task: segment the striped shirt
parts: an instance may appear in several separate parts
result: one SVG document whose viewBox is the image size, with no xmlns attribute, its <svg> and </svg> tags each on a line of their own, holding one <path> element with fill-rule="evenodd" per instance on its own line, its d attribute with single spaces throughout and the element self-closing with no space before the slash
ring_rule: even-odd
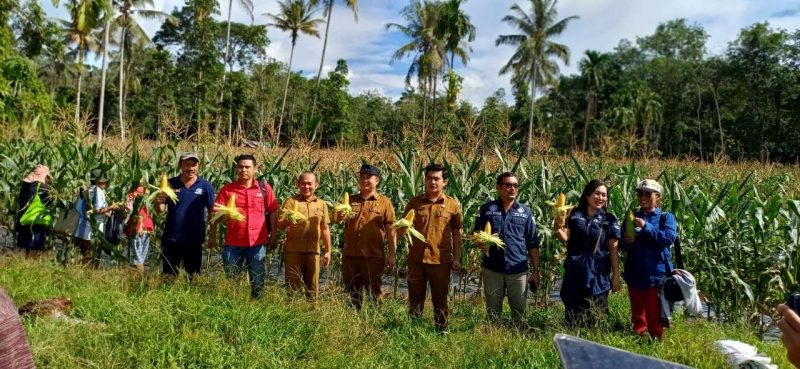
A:
<svg viewBox="0 0 800 369">
<path fill-rule="evenodd" d="M 9 369 L 24 369 L 35 368 L 31 351 L 16 306 L 13 301 L 1 287 L 0 290 L 0 368 Z"/>
</svg>

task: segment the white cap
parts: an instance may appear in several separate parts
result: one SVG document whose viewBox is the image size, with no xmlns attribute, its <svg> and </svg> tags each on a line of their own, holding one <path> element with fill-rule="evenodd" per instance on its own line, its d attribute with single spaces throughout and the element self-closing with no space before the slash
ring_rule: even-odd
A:
<svg viewBox="0 0 800 369">
<path fill-rule="evenodd" d="M 662 190 L 662 186 L 656 181 L 652 179 L 646 179 L 641 181 L 636 188 L 637 191 L 656 192 L 661 194 Z"/>
</svg>

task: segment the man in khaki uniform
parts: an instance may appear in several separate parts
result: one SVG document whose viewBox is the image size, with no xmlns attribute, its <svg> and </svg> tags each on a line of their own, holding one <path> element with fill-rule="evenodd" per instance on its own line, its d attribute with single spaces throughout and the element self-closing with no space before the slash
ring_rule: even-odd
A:
<svg viewBox="0 0 800 369">
<path fill-rule="evenodd" d="M 347 220 L 339 211 L 334 213 L 334 223 L 344 222 L 344 234 L 345 244 L 343 252 L 342 272 L 346 290 L 350 294 L 351 302 L 357 310 L 361 309 L 363 298 L 363 289 L 367 289 L 376 300 L 380 301 L 382 293 L 381 289 L 383 272 L 389 273 L 394 267 L 396 256 L 396 236 L 392 226 L 396 218 L 393 206 L 388 198 L 377 193 L 377 186 L 380 181 L 380 172 L 378 168 L 365 164 L 359 170 L 359 181 L 360 193 L 350 196 L 350 204 L 355 214 Z M 386 241 L 388 241 L 388 252 L 384 251 Z"/>
<path fill-rule="evenodd" d="M 447 171 L 441 164 L 430 164 L 425 169 L 425 193 L 415 197 L 407 204 L 404 215 L 411 210 L 415 211 L 414 228 L 424 236 L 427 243 L 412 237 L 413 243 L 409 249 L 407 274 L 409 297 L 409 313 L 412 318 L 421 317 L 429 284 L 431 289 L 431 297 L 434 309 L 434 319 L 437 332 L 447 332 L 448 304 L 447 297 L 450 284 L 451 271 L 458 271 L 460 266 L 462 239 L 462 224 L 463 218 L 458 201 L 446 195 L 443 190 L 447 183 Z"/>
<path fill-rule="evenodd" d="M 311 172 L 305 172 L 297 178 L 298 194 L 285 200 L 282 207 L 286 209 L 293 209 L 297 204 L 297 210 L 307 217 L 308 221 L 295 224 L 283 220 L 278 222 L 278 227 L 285 230 L 286 236 L 284 247 L 285 277 L 286 285 L 290 291 L 298 291 L 304 288 L 307 297 L 311 300 L 315 300 L 318 294 L 318 289 L 320 269 L 320 240 L 324 243 L 326 251 L 322 258 L 322 266 L 328 267 L 331 256 L 331 243 L 328 212 L 325 202 L 315 196 L 315 192 L 318 187 L 316 175 Z"/>
</svg>

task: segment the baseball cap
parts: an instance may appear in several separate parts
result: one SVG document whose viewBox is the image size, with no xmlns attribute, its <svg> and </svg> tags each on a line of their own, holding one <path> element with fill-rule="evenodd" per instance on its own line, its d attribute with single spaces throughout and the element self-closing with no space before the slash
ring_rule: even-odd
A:
<svg viewBox="0 0 800 369">
<path fill-rule="evenodd" d="M 198 156 L 196 153 L 192 152 L 186 152 L 182 154 L 181 154 L 179 158 L 179 163 L 185 160 L 192 159 L 196 160 L 198 162 L 200 161 Z"/>
<path fill-rule="evenodd" d="M 638 184 L 636 188 L 637 191 L 656 192 L 660 194 L 662 191 L 662 186 L 656 181 L 652 179 L 645 179 Z"/>
<path fill-rule="evenodd" d="M 370 174 L 373 175 L 380 177 L 380 170 L 376 167 L 371 165 L 365 164 L 363 164 L 359 170 L 359 174 L 364 173 Z"/>
</svg>

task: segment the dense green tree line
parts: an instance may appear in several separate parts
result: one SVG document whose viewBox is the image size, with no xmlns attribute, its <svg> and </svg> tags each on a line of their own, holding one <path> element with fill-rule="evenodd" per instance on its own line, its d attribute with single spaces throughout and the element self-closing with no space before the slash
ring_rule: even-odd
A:
<svg viewBox="0 0 800 369">
<path fill-rule="evenodd" d="M 519 0 L 501 21 L 514 27 L 515 33 L 497 36 L 497 47 L 514 47 L 514 53 L 501 72 L 511 78 L 511 91 L 497 90 L 478 107 L 462 100 L 460 68 L 468 63 L 476 30 L 462 6 L 465 0 L 412 0 L 386 29 L 406 39 L 389 62 L 409 66 L 403 95 L 393 99 L 375 92 L 349 93 L 349 64 L 339 59 L 333 71 L 306 78 L 266 53 L 270 32 L 287 32 L 294 47 L 303 47 L 306 36 L 327 38 L 331 11 L 340 6 L 349 8 L 358 20 L 358 0 L 281 0 L 278 13 L 259 15 L 253 25 L 229 21 L 233 1 L 189 0 L 168 15 L 153 10 L 150 0 L 65 0 L 58 4 L 68 11 L 69 19 L 58 21 L 47 18 L 38 1 L 0 0 L 0 120 L 10 126 L 38 119 L 55 122 L 70 121 L 101 134 L 125 134 L 126 130 L 149 138 L 276 142 L 285 145 L 301 141 L 352 147 L 406 144 L 451 148 L 480 147 L 550 153 L 583 150 L 599 155 L 632 156 L 686 156 L 712 160 L 723 155 L 734 159 L 765 159 L 796 162 L 800 153 L 800 30 L 782 30 L 760 22 L 742 29 L 722 54 L 712 55 L 706 49 L 707 34 L 700 25 L 679 18 L 656 26 L 652 34 L 622 41 L 611 51 L 590 50 L 578 56 L 552 38 L 570 31 L 569 24 L 582 21 L 575 15 L 558 16 L 556 0 Z M 160 19 L 164 23 L 151 39 L 135 21 L 143 18 Z M 557 61 L 578 63 L 579 74 L 560 75 Z M 243 0 L 236 3 L 252 15 L 252 1 Z M 321 65 L 327 56 L 321 49 Z"/>
</svg>

